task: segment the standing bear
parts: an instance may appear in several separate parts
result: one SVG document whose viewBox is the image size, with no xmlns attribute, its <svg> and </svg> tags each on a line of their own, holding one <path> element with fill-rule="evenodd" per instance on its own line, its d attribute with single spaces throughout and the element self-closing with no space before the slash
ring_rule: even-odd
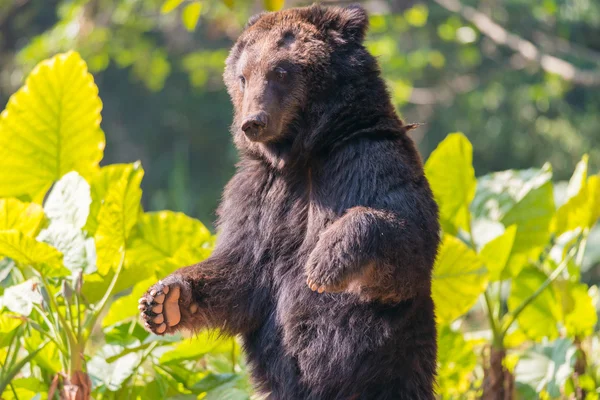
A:
<svg viewBox="0 0 600 400">
<path fill-rule="evenodd" d="M 212 256 L 203 262 L 180 269 L 151 287 L 139 302 L 146 328 L 160 336 L 184 329 L 196 331 L 216 327 L 226 334 L 241 336 L 256 389 L 268 399 L 366 399 L 433 400 L 436 363 L 436 332 L 431 287 L 431 274 L 439 242 L 438 212 L 414 142 L 406 135 L 411 126 L 404 125 L 395 112 L 376 61 L 363 45 L 369 17 L 361 7 L 329 8 L 313 6 L 253 16 L 227 58 L 224 79 L 235 109 L 232 132 L 240 157 L 236 173 L 226 187 L 218 212 L 218 240 Z"/>
</svg>

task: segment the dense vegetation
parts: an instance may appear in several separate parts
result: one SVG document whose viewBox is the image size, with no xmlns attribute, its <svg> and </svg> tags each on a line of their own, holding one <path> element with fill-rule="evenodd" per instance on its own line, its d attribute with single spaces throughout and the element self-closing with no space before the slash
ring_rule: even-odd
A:
<svg viewBox="0 0 600 400">
<path fill-rule="evenodd" d="M 105 144 L 100 126 L 102 106 L 95 83 L 79 53 L 70 52 L 41 63 L 12 97 L 0 118 L 0 245 L 2 290 L 0 322 L 0 391 L 5 399 L 64 396 L 75 389 L 78 398 L 165 398 L 181 394 L 211 398 L 249 398 L 249 389 L 239 349 L 234 339 L 212 339 L 207 334 L 181 341 L 180 336 L 163 338 L 146 333 L 137 320 L 137 299 L 155 280 L 180 266 L 204 259 L 210 252 L 214 236 L 198 221 L 175 211 L 145 212 L 141 206 L 143 170 L 140 163 L 99 166 Z M 435 268 L 433 290 L 439 326 L 439 394 L 444 398 L 494 394 L 515 390 L 532 399 L 542 393 L 550 398 L 586 391 L 589 397 L 596 391 L 597 343 L 595 335 L 597 288 L 580 283 L 580 270 L 590 230 L 600 216 L 600 175 L 589 174 L 587 155 L 580 161 L 563 197 L 555 201 L 551 167 L 494 173 L 476 179 L 472 165 L 472 146 L 463 134 L 450 134 L 428 158 L 425 168 L 441 210 L 443 242 Z"/>
<path fill-rule="evenodd" d="M 182 265 L 198 262 L 209 255 L 215 237 L 200 221 L 175 211 L 146 211 L 170 207 L 208 220 L 235 159 L 226 132 L 231 113 L 219 79 L 227 47 L 252 7 L 217 1 L 92 1 L 16 2 L 0 0 L 0 98 L 7 97 L 0 119 L 0 395 L 2 399 L 57 398 L 178 398 L 245 399 L 252 396 L 241 351 L 235 340 L 208 333 L 192 338 L 151 336 L 141 328 L 137 316 L 137 298 L 155 280 Z M 598 229 L 593 227 L 600 216 L 599 126 L 597 79 L 600 26 L 600 10 L 594 2 L 546 0 L 533 6 L 521 1 L 483 2 L 475 9 L 449 0 L 436 0 L 435 4 L 392 4 L 371 18 L 370 48 L 378 55 L 399 107 L 410 120 L 427 121 L 416 138 L 427 157 L 426 170 L 442 212 L 443 242 L 435 268 L 433 290 L 439 325 L 439 397 L 446 399 L 478 398 L 499 399 L 512 392 L 525 399 L 597 399 L 600 392 L 600 345 L 597 320 Z M 528 60 L 523 41 L 526 37 L 539 54 Z M 550 57 L 550 53 L 563 56 L 573 70 Z M 139 157 L 148 168 L 146 177 L 139 161 L 122 165 Z M 268 1 L 266 7 L 279 8 L 280 2 Z M 73 48 L 80 52 L 52 54 Z"/>
</svg>

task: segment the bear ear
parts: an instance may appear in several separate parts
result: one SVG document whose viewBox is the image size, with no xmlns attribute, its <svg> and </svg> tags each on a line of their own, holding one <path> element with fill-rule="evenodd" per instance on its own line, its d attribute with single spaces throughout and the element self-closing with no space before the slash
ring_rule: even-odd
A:
<svg viewBox="0 0 600 400">
<path fill-rule="evenodd" d="M 255 24 L 260 18 L 268 13 L 268 12 L 263 11 L 250 17 L 244 28 L 244 30 Z"/>
<path fill-rule="evenodd" d="M 334 39 L 341 39 L 344 43 L 352 42 L 363 43 L 368 26 L 368 15 L 365 9 L 358 4 L 345 7 L 323 7 L 316 4 L 305 9 L 305 17 L 320 30 L 329 34 L 334 34 Z"/>
<path fill-rule="evenodd" d="M 363 42 L 368 28 L 368 15 L 365 9 L 360 4 L 355 4 L 338 9 L 338 29 L 344 38 L 361 43 Z"/>
</svg>

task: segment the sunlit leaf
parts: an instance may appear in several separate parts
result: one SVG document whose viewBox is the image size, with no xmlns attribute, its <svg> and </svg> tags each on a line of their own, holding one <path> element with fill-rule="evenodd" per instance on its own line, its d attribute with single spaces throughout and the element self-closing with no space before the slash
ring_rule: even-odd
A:
<svg viewBox="0 0 600 400">
<path fill-rule="evenodd" d="M 4 400 L 19 400 L 23 399 L 40 400 L 47 397 L 48 386 L 43 381 L 34 377 L 29 377 L 27 378 L 19 378 L 12 380 L 10 389 L 6 390 L 2 395 Z"/>
<path fill-rule="evenodd" d="M 160 361 L 162 364 L 173 363 L 177 363 L 182 360 L 191 359 L 198 359 L 203 355 L 209 353 L 230 353 L 232 345 L 234 345 L 233 339 L 220 337 L 213 332 L 207 332 L 205 331 L 194 337 L 183 341 L 177 345 L 174 349 L 165 353 L 160 357 Z"/>
<path fill-rule="evenodd" d="M 44 204 L 45 213 L 52 222 L 58 222 L 71 225 L 75 228 L 80 229 L 84 227 L 89 214 L 91 201 L 90 187 L 84 178 L 76 172 L 73 171 L 63 176 L 53 187 L 49 194 L 47 199 Z"/>
<path fill-rule="evenodd" d="M 98 96 L 98 90 L 84 62 L 77 52 L 69 52 L 54 57 L 41 63 L 31 72 L 24 86 L 11 97 L 6 108 L 0 115 L 0 171 L 11 171 L 0 175 L 0 197 L 19 197 L 26 196 L 40 203 L 51 184 L 68 172 L 75 170 L 86 176 L 95 169 L 102 158 L 105 141 L 100 126 L 102 104 Z"/>
<path fill-rule="evenodd" d="M 5 290 L 3 297 L 3 303 L 6 308 L 15 313 L 25 316 L 29 316 L 31 313 L 35 304 L 41 304 L 43 300 L 42 296 L 38 288 L 38 284 L 37 280 L 31 279 L 22 283 L 10 287 Z"/>
<path fill-rule="evenodd" d="M 506 214 L 531 191 L 539 188 L 552 180 L 552 171 L 550 165 L 546 164 L 541 169 L 511 170 L 497 172 L 479 177 L 477 181 L 477 188 L 475 196 L 471 205 L 471 211 L 476 218 L 486 218 L 495 221 L 501 221 Z"/>
<path fill-rule="evenodd" d="M 93 382 L 97 385 L 101 384 L 111 391 L 116 391 L 120 389 L 122 385 L 134 372 L 140 361 L 141 354 L 135 353 L 130 353 L 111 363 L 107 363 L 102 357 L 97 356 L 92 358 L 87 364 L 88 372 Z"/>
<path fill-rule="evenodd" d="M 502 277 L 513 277 L 517 276 L 521 269 L 531 260 L 536 260 L 550 239 L 550 226 L 555 213 L 555 209 L 552 182 L 549 181 L 538 187 L 531 190 L 505 214 L 501 221 L 505 226 L 516 225 L 517 229 L 511 256 L 508 262 L 507 269 L 509 272 Z"/>
<path fill-rule="evenodd" d="M 177 8 L 184 0 L 165 0 L 161 7 L 161 13 L 165 14 L 170 12 Z"/>
<path fill-rule="evenodd" d="M 531 339 L 538 340 L 546 337 L 552 339 L 558 336 L 557 324 L 562 318 L 560 301 L 552 285 L 546 288 L 519 314 L 518 319 L 519 326 Z M 547 280 L 547 276 L 542 272 L 532 267 L 526 267 L 511 283 L 511 291 L 508 300 L 508 307 L 511 312 L 518 307 L 527 299 Z"/>
<path fill-rule="evenodd" d="M 138 318 L 139 314 L 138 306 L 138 302 L 141 297 L 156 281 L 155 277 L 154 276 L 136 283 L 130 294 L 119 298 L 112 304 L 107 314 L 103 320 L 103 326 L 108 326 L 127 320 Z"/>
<path fill-rule="evenodd" d="M 489 273 L 489 277 L 490 281 L 496 281 L 501 279 L 505 268 L 509 259 L 512 249 L 517 230 L 516 224 L 508 227 L 504 233 L 486 244 L 481 250 L 479 254 Z"/>
<path fill-rule="evenodd" d="M 440 324 L 451 322 L 458 317 L 466 313 L 475 303 L 487 286 L 488 276 L 481 260 L 476 253 L 455 237 L 446 234 L 443 239 L 434 268 L 433 276 L 432 293 L 435 302 L 437 319 Z"/>
<path fill-rule="evenodd" d="M 37 238 L 37 240 L 51 245 L 62 253 L 64 266 L 73 272 L 79 270 L 83 270 L 87 273 L 93 273 L 96 269 L 96 258 L 95 243 L 93 238 L 86 238 L 83 232 L 69 224 L 58 221 L 53 221 L 47 228 L 41 231 Z"/>
<path fill-rule="evenodd" d="M 568 298 L 567 301 L 563 301 L 564 326 L 566 327 L 567 334 L 569 337 L 581 339 L 592 334 L 597 322 L 596 304 L 597 298 L 597 287 L 589 289 L 586 284 L 582 284 L 569 282 L 565 282 L 564 288 L 565 290 L 564 296 Z M 595 292 L 594 297 L 588 292 Z"/>
<path fill-rule="evenodd" d="M 142 192 L 140 188 L 140 184 L 144 173 L 139 163 L 134 163 L 123 169 L 122 175 L 108 187 L 104 200 L 98 213 L 98 225 L 95 235 L 97 259 L 97 267 L 100 274 L 104 275 L 117 266 L 122 256 L 129 235 L 139 217 Z"/>
<path fill-rule="evenodd" d="M 263 0 L 264 6 L 266 10 L 271 11 L 277 11 L 283 8 L 285 1 L 286 0 Z"/>
<path fill-rule="evenodd" d="M 474 197 L 477 183 L 472 163 L 472 146 L 468 139 L 461 133 L 455 133 L 447 136 L 431 154 L 425 165 L 425 171 L 440 209 L 440 218 L 445 231 L 453 233 L 458 227 L 470 232 L 469 205 Z"/>
<path fill-rule="evenodd" d="M 3 310 L 0 314 L 0 348 L 2 348 L 9 345 L 12 336 L 10 333 L 14 331 L 18 327 L 23 324 L 24 321 L 17 315 L 10 313 L 6 312 Z"/>
<path fill-rule="evenodd" d="M 182 21 L 185 27 L 188 31 L 192 31 L 195 29 L 201 14 L 202 8 L 202 2 L 196 1 L 188 5 L 183 9 L 182 16 Z"/>
<path fill-rule="evenodd" d="M 438 330 L 438 359 L 437 382 L 439 390 L 438 393 L 444 394 L 444 398 L 458 398 L 468 391 L 470 384 L 470 378 L 477 364 L 477 357 L 474 352 L 472 345 L 464 340 L 463 335 L 459 332 L 452 331 L 447 325 Z"/>
<path fill-rule="evenodd" d="M 576 358 L 576 350 L 570 339 L 557 339 L 556 341 L 543 345 L 536 345 L 527 351 L 520 359 L 516 367 L 515 376 L 518 386 L 522 385 L 530 387 L 534 393 L 539 393 L 543 390 L 547 391 L 551 398 L 558 398 L 561 394 L 561 389 L 572 373 Z M 519 388 L 521 392 L 527 388 Z"/>
<path fill-rule="evenodd" d="M 0 199 L 0 230 L 17 230 L 28 236 L 34 237 L 39 231 L 45 220 L 44 211 L 40 205 L 33 203 L 25 203 L 13 198 Z"/>
<path fill-rule="evenodd" d="M 587 181 L 588 173 L 588 165 L 589 157 L 586 153 L 579 162 L 576 167 L 569 181 L 567 192 L 567 200 L 578 194 Z"/>
<path fill-rule="evenodd" d="M 587 229 L 592 227 L 597 221 L 600 216 L 600 175 L 594 175 L 581 185 L 578 192 L 559 208 L 553 221 L 552 230 L 557 234 L 561 234 L 565 232 L 577 229 Z"/>
<path fill-rule="evenodd" d="M 28 265 L 31 266 L 43 275 L 48 276 L 63 276 L 68 275 L 69 271 L 62 265 L 62 254 L 54 248 L 48 244 L 39 242 L 15 230 L 0 231 L 0 256 L 5 256 L 11 258 L 18 264 L 22 266 Z"/>
<path fill-rule="evenodd" d="M 141 216 L 138 224 L 133 232 L 127 247 L 127 265 L 153 266 L 158 272 L 160 277 L 172 272 L 176 268 L 197 263 L 207 257 L 212 247 L 213 238 L 207 228 L 199 221 L 189 217 L 182 213 L 167 211 L 146 213 Z"/>
</svg>

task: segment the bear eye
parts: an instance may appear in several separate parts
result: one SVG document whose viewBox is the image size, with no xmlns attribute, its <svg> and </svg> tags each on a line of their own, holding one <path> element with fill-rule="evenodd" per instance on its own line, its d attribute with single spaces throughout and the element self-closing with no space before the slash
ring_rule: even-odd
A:
<svg viewBox="0 0 600 400">
<path fill-rule="evenodd" d="M 287 75 L 287 71 L 280 67 L 278 67 L 274 69 L 275 76 L 280 80 L 284 80 L 285 79 Z"/>
<path fill-rule="evenodd" d="M 244 90 L 246 84 L 246 80 L 244 76 L 239 76 L 241 90 Z"/>
</svg>

